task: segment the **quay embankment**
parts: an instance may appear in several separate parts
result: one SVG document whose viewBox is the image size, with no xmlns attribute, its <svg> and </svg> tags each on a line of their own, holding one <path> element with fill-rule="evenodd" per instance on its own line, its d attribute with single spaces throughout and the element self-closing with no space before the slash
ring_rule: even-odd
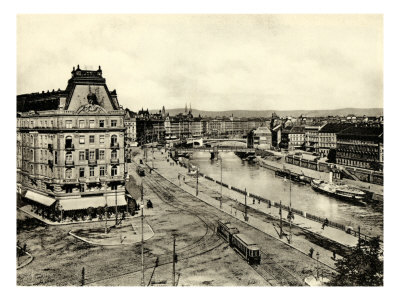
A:
<svg viewBox="0 0 400 300">
<path fill-rule="evenodd" d="M 292 240 L 290 245 L 303 253 L 308 254 L 310 249 L 312 248 L 321 254 L 321 261 L 334 268 L 333 251 L 337 254 L 343 249 L 348 249 L 357 245 L 358 237 L 347 233 L 342 230 L 329 226 L 322 229 L 321 223 L 315 220 L 308 219 L 298 215 L 296 215 L 292 228 Z M 217 200 L 221 187 L 218 180 L 211 180 L 208 175 L 198 177 L 198 198 L 207 203 L 223 211 L 231 216 L 240 220 L 244 221 L 244 196 L 241 192 L 233 189 L 225 184 L 223 186 L 222 209 L 220 206 L 221 201 Z M 246 223 L 279 240 L 279 208 L 261 200 L 253 202 L 249 192 L 248 195 L 248 219 Z M 196 195 L 195 177 L 188 175 L 188 170 L 184 167 L 171 162 L 171 159 L 168 163 L 166 156 L 158 153 L 154 153 L 154 161 L 148 162 L 148 166 L 161 175 L 166 179 L 193 195 Z M 285 220 L 283 226 L 284 232 L 283 237 L 280 241 L 288 244 L 288 238 L 290 231 L 287 220 Z"/>
</svg>

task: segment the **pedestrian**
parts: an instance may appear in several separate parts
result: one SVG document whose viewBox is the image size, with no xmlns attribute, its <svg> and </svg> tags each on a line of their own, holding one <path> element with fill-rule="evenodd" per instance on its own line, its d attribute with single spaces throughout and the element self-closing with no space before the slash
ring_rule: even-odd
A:
<svg viewBox="0 0 400 300">
<path fill-rule="evenodd" d="M 323 223 L 322 228 L 324 231 L 324 228 L 326 225 L 327 227 L 329 222 L 328 219 L 326 218 Z"/>
<path fill-rule="evenodd" d="M 309 251 L 309 255 L 311 259 L 313 256 L 314 249 L 311 247 Z"/>
<path fill-rule="evenodd" d="M 335 260 L 336 260 L 336 253 L 334 250 L 333 253 L 332 259 Z"/>
<path fill-rule="evenodd" d="M 260 204 L 260 199 L 258 199 L 258 204 Z"/>
<path fill-rule="evenodd" d="M 253 206 L 255 203 L 255 199 L 253 197 Z"/>
<path fill-rule="evenodd" d="M 26 253 L 26 249 L 27 247 L 26 243 L 24 243 L 23 248 L 23 252 Z"/>
</svg>

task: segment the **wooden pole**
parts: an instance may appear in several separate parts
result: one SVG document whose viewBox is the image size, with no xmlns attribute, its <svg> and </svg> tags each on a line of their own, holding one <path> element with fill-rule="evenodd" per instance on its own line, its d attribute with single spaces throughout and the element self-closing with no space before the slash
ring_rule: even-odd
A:
<svg viewBox="0 0 400 300">
<path fill-rule="evenodd" d="M 175 246 L 176 238 L 174 234 L 173 239 L 173 263 L 172 278 L 172 286 L 175 286 Z"/>
<path fill-rule="evenodd" d="M 117 225 L 118 221 L 118 212 L 117 207 L 118 209 L 117 202 L 117 190 L 116 188 L 115 190 L 115 227 L 117 227 L 118 223 Z M 117 184 L 116 187 L 117 188 Z"/>
<path fill-rule="evenodd" d="M 221 176 L 220 181 L 221 181 L 220 184 L 220 198 L 221 196 L 220 201 L 220 208 L 222 208 L 222 157 L 220 157 L 221 172 Z"/>
<path fill-rule="evenodd" d="M 141 185 L 141 200 L 142 204 L 141 209 L 141 260 L 142 276 L 141 285 L 143 286 L 145 285 L 144 278 L 144 237 L 143 228 L 144 218 L 143 209 L 144 205 L 143 200 L 143 182 Z"/>
<path fill-rule="evenodd" d="M 289 191 L 290 195 L 289 210 L 289 217 L 290 215 L 289 222 L 289 244 L 291 243 L 292 237 L 292 219 L 291 202 L 291 172 L 289 169 L 289 184 L 290 188 Z"/>
<path fill-rule="evenodd" d="M 81 274 L 81 286 L 84 286 L 85 284 L 85 269 L 83 266 Z"/>
<path fill-rule="evenodd" d="M 198 196 L 198 181 L 199 171 L 199 167 L 197 168 L 196 177 L 196 196 Z"/>
<path fill-rule="evenodd" d="M 280 232 L 279 236 L 281 239 L 283 235 L 282 220 L 282 205 L 280 200 L 280 208 L 279 212 L 280 218 Z"/>
<path fill-rule="evenodd" d="M 247 190 L 245 187 L 245 217 L 244 218 L 246 222 L 248 220 L 247 213 Z"/>
</svg>

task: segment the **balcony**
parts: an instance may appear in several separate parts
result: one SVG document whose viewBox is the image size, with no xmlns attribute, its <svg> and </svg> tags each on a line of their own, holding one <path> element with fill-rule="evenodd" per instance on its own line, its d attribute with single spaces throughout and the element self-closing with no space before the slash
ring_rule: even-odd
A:
<svg viewBox="0 0 400 300">
<path fill-rule="evenodd" d="M 88 165 L 91 166 L 96 166 L 97 164 L 97 160 L 95 159 L 89 159 L 88 161 Z"/>
<path fill-rule="evenodd" d="M 107 177 L 107 181 L 111 182 L 114 181 L 119 181 L 124 180 L 124 176 L 122 175 L 116 175 L 114 176 L 110 176 L 108 179 Z"/>
<path fill-rule="evenodd" d="M 119 149 L 120 147 L 119 148 L 119 143 L 111 143 L 110 146 L 111 149 Z"/>
<path fill-rule="evenodd" d="M 119 164 L 119 158 L 111 158 L 110 162 L 112 163 L 110 164 Z"/>
<path fill-rule="evenodd" d="M 65 160 L 65 166 L 68 167 L 74 167 L 74 161 L 67 160 L 66 162 Z"/>
<path fill-rule="evenodd" d="M 73 144 L 66 144 L 65 146 L 65 150 L 68 151 L 74 151 L 75 149 L 75 148 Z"/>
</svg>

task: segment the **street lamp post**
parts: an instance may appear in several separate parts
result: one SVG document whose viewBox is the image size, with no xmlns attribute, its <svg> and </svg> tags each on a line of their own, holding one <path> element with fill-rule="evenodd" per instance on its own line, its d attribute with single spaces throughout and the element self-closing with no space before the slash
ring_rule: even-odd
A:
<svg viewBox="0 0 400 300">
<path fill-rule="evenodd" d="M 289 244 L 291 244 L 292 240 L 292 218 L 291 201 L 291 172 L 289 169 L 289 192 L 290 196 L 289 207 L 289 218 Z"/>
<path fill-rule="evenodd" d="M 222 210 L 222 157 L 220 157 L 220 163 L 221 171 L 220 186 L 220 207 Z"/>
<path fill-rule="evenodd" d="M 197 167 L 196 178 L 196 196 L 198 196 L 198 181 L 199 171 L 199 167 Z"/>
<path fill-rule="evenodd" d="M 142 274 L 141 285 L 144 286 L 145 286 L 144 277 L 144 235 L 143 230 L 144 216 L 143 209 L 144 205 L 143 194 L 143 182 L 141 185 L 141 225 L 141 264 Z"/>
</svg>

